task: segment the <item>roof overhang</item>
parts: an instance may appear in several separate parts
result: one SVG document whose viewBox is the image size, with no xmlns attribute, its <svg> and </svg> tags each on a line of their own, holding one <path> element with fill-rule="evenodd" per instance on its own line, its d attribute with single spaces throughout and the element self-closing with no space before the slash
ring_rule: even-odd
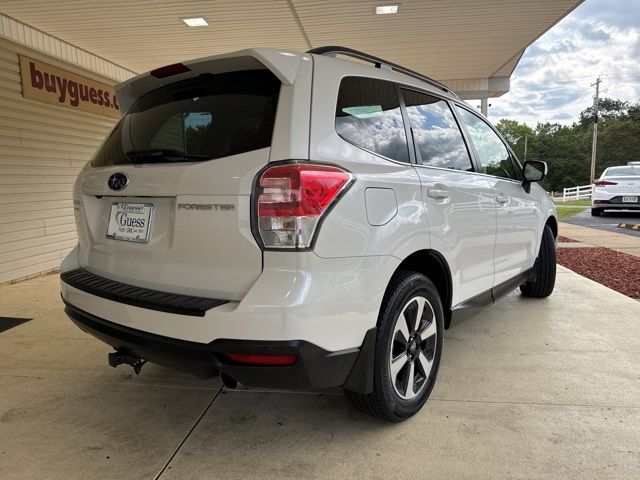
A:
<svg viewBox="0 0 640 480">
<path fill-rule="evenodd" d="M 510 85 L 510 77 L 493 77 L 489 78 L 468 79 L 448 80 L 441 80 L 445 85 L 457 93 L 460 98 L 464 100 L 469 99 L 476 99 L 498 97 L 509 91 Z"/>
<path fill-rule="evenodd" d="M 133 72 L 141 73 L 167 64 L 254 47 L 268 47 L 301 51 L 320 46 L 338 44 L 375 55 L 441 81 L 465 98 L 484 98 L 502 95 L 509 89 L 509 78 L 526 48 L 541 35 L 580 4 L 583 0 L 503 0 L 496 2 L 461 0 L 405 0 L 385 3 L 399 5 L 398 14 L 375 15 L 375 6 L 381 2 L 344 1 L 280 0 L 192 0 L 188 2 L 154 1 L 152 6 L 147 2 L 106 2 L 102 0 L 67 0 L 63 3 L 44 0 L 2 0 L 0 13 L 94 54 Z M 210 26 L 190 28 L 179 20 L 186 17 L 205 17 Z M 23 36 L 17 33 L 14 40 L 21 41 Z"/>
</svg>

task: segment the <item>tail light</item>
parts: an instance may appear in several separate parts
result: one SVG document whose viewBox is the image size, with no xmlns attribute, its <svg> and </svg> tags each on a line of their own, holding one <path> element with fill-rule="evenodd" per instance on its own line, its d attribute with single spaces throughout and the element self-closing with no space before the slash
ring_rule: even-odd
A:
<svg viewBox="0 0 640 480">
<path fill-rule="evenodd" d="M 234 362 L 249 365 L 272 366 L 282 366 L 293 365 L 297 359 L 297 355 L 293 354 L 285 355 L 259 355 L 249 354 L 227 353 L 227 358 Z"/>
<path fill-rule="evenodd" d="M 604 180 L 599 180 L 595 182 L 595 186 L 598 187 L 602 187 L 610 185 L 617 185 L 617 183 L 615 182 Z"/>
<path fill-rule="evenodd" d="M 337 167 L 317 164 L 302 163 L 273 166 L 264 171 L 258 180 L 257 197 L 257 224 L 260 237 L 265 247 L 274 248 L 306 249 L 311 247 L 315 232 L 322 218 L 341 193 L 349 187 L 353 179 L 351 174 Z"/>
</svg>

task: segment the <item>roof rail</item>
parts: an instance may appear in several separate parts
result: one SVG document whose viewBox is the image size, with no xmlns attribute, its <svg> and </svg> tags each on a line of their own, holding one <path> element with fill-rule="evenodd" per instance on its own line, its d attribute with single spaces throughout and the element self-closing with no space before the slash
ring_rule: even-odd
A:
<svg viewBox="0 0 640 480">
<path fill-rule="evenodd" d="M 414 71 L 407 68 L 382 59 L 347 47 L 335 46 L 325 46 L 309 50 L 307 53 L 321 55 L 336 57 L 338 55 L 342 55 L 373 63 L 375 67 L 385 70 L 397 71 L 398 72 L 428 83 L 448 93 L 455 94 L 443 84 L 431 78 Z"/>
</svg>

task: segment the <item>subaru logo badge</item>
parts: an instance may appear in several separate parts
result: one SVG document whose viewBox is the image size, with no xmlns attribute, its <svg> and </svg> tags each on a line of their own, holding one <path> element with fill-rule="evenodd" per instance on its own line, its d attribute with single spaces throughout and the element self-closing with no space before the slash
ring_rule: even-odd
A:
<svg viewBox="0 0 640 480">
<path fill-rule="evenodd" d="M 108 180 L 108 185 L 112 190 L 119 191 L 124 189 L 128 184 L 129 180 L 127 176 L 123 173 L 118 172 L 111 175 Z"/>
</svg>

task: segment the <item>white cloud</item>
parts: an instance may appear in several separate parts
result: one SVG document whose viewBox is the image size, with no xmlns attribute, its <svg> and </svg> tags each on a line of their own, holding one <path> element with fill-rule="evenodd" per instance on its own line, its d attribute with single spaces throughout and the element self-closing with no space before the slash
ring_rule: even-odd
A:
<svg viewBox="0 0 640 480">
<path fill-rule="evenodd" d="M 554 122 L 569 124 L 577 120 L 580 112 L 592 104 L 593 84 L 598 76 L 602 77 L 601 96 L 636 102 L 640 101 L 640 1 L 618 0 L 588 0 L 528 48 L 512 76 L 510 92 L 499 98 L 490 99 L 490 119 L 494 122 L 507 118 L 527 123 L 533 126 L 538 122 Z"/>
</svg>

